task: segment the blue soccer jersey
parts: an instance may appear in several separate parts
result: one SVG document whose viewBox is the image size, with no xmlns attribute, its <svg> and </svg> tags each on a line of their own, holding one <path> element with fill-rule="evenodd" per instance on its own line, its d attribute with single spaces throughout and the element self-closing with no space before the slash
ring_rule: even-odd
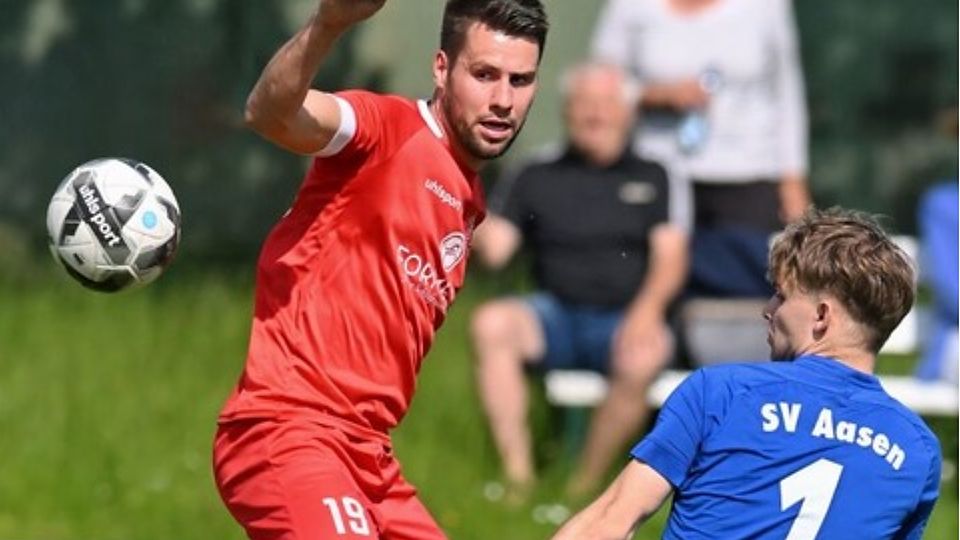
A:
<svg viewBox="0 0 960 540">
<path fill-rule="evenodd" d="M 676 489 L 664 539 L 855 539 L 920 538 L 939 491 L 941 459 L 939 441 L 918 416 L 885 393 L 876 377 L 861 373 L 827 357 L 805 356 L 794 361 L 714 366 L 696 371 L 667 400 L 652 431 L 632 451 L 633 457 L 659 471 Z"/>
</svg>

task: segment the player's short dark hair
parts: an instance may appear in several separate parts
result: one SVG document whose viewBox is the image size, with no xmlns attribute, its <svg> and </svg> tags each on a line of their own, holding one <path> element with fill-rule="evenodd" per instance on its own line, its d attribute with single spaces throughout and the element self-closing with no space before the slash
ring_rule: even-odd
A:
<svg viewBox="0 0 960 540">
<path fill-rule="evenodd" d="M 542 57 L 549 25 L 544 8 L 540 0 L 447 0 L 443 16 L 440 39 L 440 47 L 453 62 L 464 46 L 467 31 L 473 23 L 480 23 L 496 31 L 502 32 L 512 37 L 526 38 L 537 42 L 539 50 L 538 57 Z"/>
<path fill-rule="evenodd" d="M 884 231 L 874 217 L 861 212 L 834 207 L 826 210 L 811 209 L 798 221 L 789 225 L 775 240 L 770 252 L 769 265 L 771 280 L 780 285 L 798 288 L 805 293 L 826 293 L 840 301 L 855 320 L 865 328 L 865 346 L 875 354 L 914 304 L 916 272 L 908 256 Z"/>
</svg>

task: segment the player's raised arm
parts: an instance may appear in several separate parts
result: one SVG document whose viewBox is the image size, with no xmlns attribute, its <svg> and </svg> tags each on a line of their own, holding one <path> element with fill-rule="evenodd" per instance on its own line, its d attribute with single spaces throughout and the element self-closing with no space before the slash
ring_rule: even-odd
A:
<svg viewBox="0 0 960 540">
<path fill-rule="evenodd" d="M 317 9 L 303 28 L 278 50 L 265 68 L 247 99 L 245 121 L 256 132 L 279 146 L 297 153 L 310 154 L 322 150 L 333 137 L 340 125 L 340 110 L 336 101 L 331 95 L 310 88 L 311 83 L 338 37 L 354 24 L 371 16 L 384 5 L 385 0 L 320 0 Z"/>
</svg>

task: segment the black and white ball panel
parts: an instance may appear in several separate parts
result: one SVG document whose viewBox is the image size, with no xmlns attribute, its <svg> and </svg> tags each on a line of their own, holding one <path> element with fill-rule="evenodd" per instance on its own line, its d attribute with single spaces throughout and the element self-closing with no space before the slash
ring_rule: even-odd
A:
<svg viewBox="0 0 960 540">
<path fill-rule="evenodd" d="M 158 173 L 144 164 L 133 160 L 108 158 L 84 163 L 65 178 L 54 195 L 48 208 L 47 223 L 51 249 L 70 274 L 84 285 L 99 290 L 119 290 L 135 283 L 145 283 L 155 279 L 172 259 L 179 243 L 180 217 L 177 201 L 170 187 Z"/>
</svg>

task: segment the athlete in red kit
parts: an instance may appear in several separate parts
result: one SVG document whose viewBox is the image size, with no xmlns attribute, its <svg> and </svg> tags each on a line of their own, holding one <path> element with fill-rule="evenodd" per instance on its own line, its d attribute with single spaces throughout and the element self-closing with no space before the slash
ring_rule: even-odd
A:
<svg viewBox="0 0 960 540">
<path fill-rule="evenodd" d="M 253 129 L 283 149 L 316 156 L 292 207 L 267 237 L 258 262 L 254 316 L 246 365 L 239 382 L 220 414 L 214 450 L 214 475 L 223 501 L 251 538 L 278 540 L 355 538 L 432 539 L 445 537 L 401 474 L 388 434 L 400 421 L 410 405 L 420 364 L 463 281 L 472 228 L 484 217 L 484 198 L 477 172 L 485 162 L 505 152 L 521 128 L 533 99 L 548 24 L 540 0 L 448 0 L 444 11 L 439 49 L 433 61 L 434 93 L 430 100 L 420 101 L 357 90 L 326 94 L 309 86 L 339 35 L 381 9 L 385 0 L 321 0 L 308 23 L 274 55 L 249 96 L 245 117 Z"/>
</svg>

